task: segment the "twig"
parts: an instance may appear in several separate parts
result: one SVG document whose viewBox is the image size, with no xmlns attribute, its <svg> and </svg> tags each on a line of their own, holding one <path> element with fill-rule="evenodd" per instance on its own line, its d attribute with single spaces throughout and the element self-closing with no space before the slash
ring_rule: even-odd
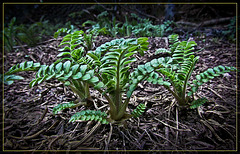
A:
<svg viewBox="0 0 240 154">
<path fill-rule="evenodd" d="M 218 88 L 229 89 L 235 91 L 240 91 L 236 89 L 238 88 L 234 88 L 228 87 L 224 85 L 220 85 L 222 84 L 216 86 L 216 88 Z"/>
<path fill-rule="evenodd" d="M 93 101 L 94 107 L 98 110 L 99 110 L 108 106 L 107 104 L 104 105 L 100 107 L 99 108 L 94 100 Z"/>
<path fill-rule="evenodd" d="M 192 131 L 189 129 L 179 129 L 177 124 L 177 128 L 170 125 L 156 118 L 153 119 L 158 120 L 156 121 L 160 122 L 166 126 L 174 129 L 178 131 Z M 176 122 L 178 123 L 178 119 Z"/>
<path fill-rule="evenodd" d="M 150 135 L 145 128 L 144 130 L 147 134 L 149 137 L 152 142 L 153 140 Z"/>
<path fill-rule="evenodd" d="M 40 117 L 36 123 L 30 125 L 33 126 L 34 126 L 40 123 L 43 119 L 47 113 L 48 111 L 48 107 L 46 105 L 45 110 L 41 117 Z"/>
<path fill-rule="evenodd" d="M 176 140 L 175 142 L 177 145 L 178 141 L 178 128 L 179 130 L 178 125 L 178 107 L 176 107 L 176 126 L 177 130 L 176 135 Z"/>
<path fill-rule="evenodd" d="M 137 140 L 137 142 L 139 142 L 145 134 L 147 132 L 145 131 L 144 131 Z"/>
<path fill-rule="evenodd" d="M 129 141 L 129 143 L 131 143 L 130 139 L 120 129 L 119 131 L 122 133 L 122 136 L 123 136 L 123 146 L 125 151 L 127 149 L 125 148 L 125 138 Z M 124 137 L 126 137 L 124 138 Z M 118 128 L 119 129 L 119 128 Z"/>
<path fill-rule="evenodd" d="M 169 140 L 169 127 L 165 127 L 165 135 L 167 140 Z M 174 105 L 174 100 L 173 100 L 170 105 L 168 109 L 168 118 L 170 118 L 170 113 L 171 109 Z M 168 147 L 168 143 L 167 141 L 167 145 Z M 167 125 L 168 125 L 168 124 L 167 123 Z"/>
<path fill-rule="evenodd" d="M 28 140 L 36 137 L 43 132 L 47 130 L 45 129 L 47 128 L 43 129 L 32 135 L 31 136 L 19 137 L 14 136 L 10 135 L 10 137 L 17 139 Z"/>
<path fill-rule="evenodd" d="M 46 131 L 48 131 L 54 127 L 55 125 L 59 123 L 59 120 L 55 121 Z"/>
<path fill-rule="evenodd" d="M 205 21 L 198 24 L 197 23 L 187 22 L 180 21 L 176 22 L 176 24 L 180 24 L 190 26 L 199 28 L 199 27 L 203 26 L 207 26 L 211 25 L 215 24 L 213 25 L 219 24 L 224 22 L 229 21 L 233 18 L 231 17 L 226 17 L 224 18 L 214 19 Z"/>
<path fill-rule="evenodd" d="M 13 49 L 22 48 L 23 47 L 27 47 L 27 45 L 20 45 L 18 46 L 13 46 Z"/>
<path fill-rule="evenodd" d="M 108 150 L 109 143 L 111 139 L 112 133 L 113 128 L 111 122 L 110 124 L 110 131 L 108 137 L 107 144 L 106 142 L 105 150 Z"/>
<path fill-rule="evenodd" d="M 84 135 L 84 138 L 74 145 L 71 147 L 74 149 L 78 147 L 80 145 L 93 134 L 93 133 L 101 124 L 99 121 L 85 137 Z"/>
<path fill-rule="evenodd" d="M 162 138 L 173 145 L 174 146 L 178 148 L 181 148 L 175 144 L 168 139 L 161 135 L 153 132 L 151 132 L 152 134 L 158 136 Z"/>
<path fill-rule="evenodd" d="M 214 93 L 216 95 L 220 98 L 226 103 L 228 102 L 220 96 L 217 92 L 212 89 L 208 87 L 207 88 L 207 89 Z"/>
<path fill-rule="evenodd" d="M 186 128 L 188 128 L 188 126 L 179 122 L 178 121 L 179 126 Z M 168 119 L 166 118 L 167 121 L 175 123 L 173 122 L 176 122 L 170 119 Z M 186 129 L 189 130 L 191 129 Z"/>
<path fill-rule="evenodd" d="M 92 122 L 93 121 L 88 121 L 84 130 L 84 134 L 87 133 L 89 127 Z"/>
<path fill-rule="evenodd" d="M 229 21 L 233 18 L 231 17 L 224 17 L 226 18 L 221 18 L 209 20 L 206 21 L 201 23 L 199 26 L 207 26 L 212 25 L 215 24 L 213 25 L 219 24 L 224 22 Z"/>
<path fill-rule="evenodd" d="M 97 97 L 95 96 L 91 96 L 95 99 L 97 99 L 101 102 L 108 103 L 108 101 Z"/>
<path fill-rule="evenodd" d="M 51 145 L 61 137 L 65 134 L 60 134 L 62 135 L 59 135 L 50 142 L 48 146 L 48 149 L 51 150 Z"/>
<path fill-rule="evenodd" d="M 225 128 L 227 127 L 220 124 L 216 121 L 212 119 L 208 119 L 208 123 L 209 121 L 210 123 L 220 127 L 228 133 L 233 140 L 235 140 L 233 135 Z"/>
<path fill-rule="evenodd" d="M 204 125 L 208 127 L 217 139 L 218 140 L 221 142 L 224 142 L 224 140 L 218 136 L 216 132 L 214 130 L 209 124 L 208 122 L 204 120 L 200 120 Z"/>
<path fill-rule="evenodd" d="M 70 135 L 71 138 L 72 136 L 76 130 L 79 125 L 79 124 L 78 122 L 76 126 Z"/>
<path fill-rule="evenodd" d="M 110 124 L 110 130 L 108 140 L 108 145 L 110 141 L 111 140 L 112 132 L 113 128 L 111 122 Z"/>
<path fill-rule="evenodd" d="M 39 146 L 35 149 L 33 150 L 37 150 L 41 148 L 46 141 L 47 143 L 47 138 L 46 140 L 42 140 L 40 146 Z"/>
</svg>

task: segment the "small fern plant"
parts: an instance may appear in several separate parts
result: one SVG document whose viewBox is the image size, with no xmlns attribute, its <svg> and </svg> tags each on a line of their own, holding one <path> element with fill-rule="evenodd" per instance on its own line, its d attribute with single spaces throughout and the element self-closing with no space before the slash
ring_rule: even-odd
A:
<svg viewBox="0 0 240 154">
<path fill-rule="evenodd" d="M 66 35 L 63 39 L 59 46 L 65 46 L 60 49 L 61 53 L 56 56 L 61 58 L 50 65 L 42 65 L 39 63 L 27 62 L 23 62 L 19 64 L 15 65 L 9 69 L 9 71 L 4 74 L 4 83 L 8 84 L 12 84 L 15 80 L 19 80 L 24 79 L 20 76 L 15 75 L 15 73 L 23 71 L 37 71 L 36 76 L 30 83 L 30 87 L 32 87 L 43 82 L 54 78 L 63 83 L 71 89 L 78 97 L 77 101 L 74 102 L 77 103 L 89 105 L 91 102 L 91 98 L 89 90 L 89 84 L 83 81 L 88 80 L 90 73 L 93 77 L 93 71 L 88 71 L 88 75 L 84 76 L 88 70 L 88 66 L 81 64 L 86 55 L 88 51 L 92 49 L 94 43 L 92 34 L 87 34 L 82 31 L 77 31 Z M 83 80 L 79 82 L 78 78 L 83 78 Z M 61 105 L 57 107 L 61 109 Z M 60 57 L 65 56 L 64 59 Z M 95 80 L 93 79 L 90 81 L 92 82 Z M 71 107 L 74 105 L 70 105 Z M 76 108 L 76 103 L 75 106 Z M 65 106 L 67 105 L 62 105 Z"/>
<path fill-rule="evenodd" d="M 119 123 L 131 117 L 137 117 L 144 111 L 145 106 L 140 104 L 132 113 L 125 113 L 134 87 L 130 87 L 128 86 L 131 81 L 130 70 L 131 64 L 137 60 L 133 55 L 139 52 L 142 56 L 148 45 L 147 38 L 129 39 L 119 39 L 113 40 L 104 44 L 92 51 L 91 48 L 85 40 L 86 36 L 83 31 L 78 31 L 66 35 L 60 45 L 65 45 L 61 50 L 61 52 L 58 56 L 60 59 L 50 65 L 42 65 L 39 63 L 27 62 L 23 62 L 12 67 L 4 75 L 4 82 L 11 85 L 16 80 L 24 79 L 22 77 L 14 74 L 23 71 L 37 71 L 35 78 L 30 83 L 30 87 L 36 85 L 54 78 L 63 83 L 71 89 L 80 98 L 81 102 L 88 101 L 91 97 L 89 92 L 89 88 L 92 87 L 100 92 L 106 99 L 110 105 L 110 109 L 107 113 L 103 112 L 90 110 L 77 113 L 70 119 L 71 123 L 77 120 L 96 120 L 105 123 Z M 74 108 L 79 105 L 79 102 L 74 101 L 74 102 L 65 103 L 57 105 L 53 110 L 54 115 L 58 113 L 58 112 L 67 108 Z M 123 94 L 127 94 L 127 98 L 123 99 Z"/>
<path fill-rule="evenodd" d="M 198 100 L 194 100 L 194 93 L 197 93 L 198 87 L 212 79 L 225 73 L 232 71 L 236 71 L 236 67 L 222 66 L 222 65 L 207 69 L 207 70 L 195 76 L 195 79 L 191 82 L 189 81 L 196 64 L 199 60 L 199 56 L 195 57 L 194 52 L 195 54 L 195 48 L 194 48 L 197 44 L 193 41 L 179 41 L 178 35 L 170 35 L 169 37 L 170 47 L 169 45 L 170 50 L 162 48 L 157 50 L 155 54 L 164 53 L 170 54 L 169 57 L 162 57 L 158 59 L 158 62 L 162 64 L 162 67 L 153 72 L 150 77 L 146 79 L 148 82 L 164 86 L 175 98 L 180 106 L 185 106 L 190 104 L 190 108 L 195 108 L 201 105 L 208 100 L 201 98 Z M 145 75 L 146 70 L 144 70 L 142 66 L 138 66 L 133 77 L 141 75 Z M 156 62 L 157 64 L 157 60 L 153 60 Z"/>
<path fill-rule="evenodd" d="M 116 123 L 120 123 L 131 117 L 136 117 L 141 115 L 145 108 L 145 105 L 140 105 L 130 114 L 126 112 L 126 109 L 130 100 L 131 95 L 127 95 L 127 99 L 123 99 L 123 95 L 126 95 L 129 90 L 129 83 L 131 80 L 130 76 L 130 72 L 131 64 L 136 61 L 136 57 L 132 56 L 138 52 L 143 56 L 145 50 L 147 50 L 148 43 L 146 38 L 130 39 L 126 39 L 120 38 L 122 39 L 116 39 L 101 45 L 100 47 L 96 48 L 96 50 L 88 52 L 85 62 L 87 62 L 89 67 L 92 70 L 94 70 L 95 79 L 97 80 L 97 83 L 91 85 L 105 97 L 109 104 L 110 110 L 108 111 L 107 122 Z M 85 116 L 89 117 L 85 119 L 89 119 L 91 115 L 83 115 L 77 112 L 74 119 L 85 118 Z"/>
<path fill-rule="evenodd" d="M 91 31 L 95 31 L 101 34 L 108 35 L 115 37 L 116 37 L 119 32 L 119 27 L 118 29 L 119 24 L 122 24 L 119 22 L 117 22 L 116 17 L 112 15 L 111 15 L 106 11 L 104 11 L 97 16 L 96 20 L 97 22 L 89 20 L 88 20 L 81 25 L 84 27 L 86 27 L 86 25 L 91 25 L 92 27 L 88 30 Z M 109 18 L 109 16 L 112 16 L 112 19 Z"/>
<path fill-rule="evenodd" d="M 131 15 L 132 20 L 133 20 L 131 24 L 132 33 L 136 36 L 154 37 L 160 37 L 164 36 L 165 33 L 170 31 L 173 29 L 170 27 L 173 22 L 171 21 L 165 21 L 163 24 L 159 25 L 153 25 L 151 20 L 150 20 L 146 18 L 141 18 L 135 14 L 133 12 Z M 135 23 L 134 21 L 135 19 Z"/>
</svg>

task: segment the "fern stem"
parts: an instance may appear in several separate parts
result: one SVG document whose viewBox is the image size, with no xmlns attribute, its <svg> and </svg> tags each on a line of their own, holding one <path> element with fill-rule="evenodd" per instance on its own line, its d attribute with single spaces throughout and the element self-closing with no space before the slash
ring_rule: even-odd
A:
<svg viewBox="0 0 240 154">
<path fill-rule="evenodd" d="M 122 95 L 120 87 L 120 65 L 121 67 L 120 63 L 124 54 L 125 54 L 125 51 L 121 51 L 121 53 L 118 60 L 117 64 L 116 79 L 116 88 L 113 94 L 113 103 L 114 103 L 116 107 L 116 111 L 112 110 L 113 114 L 111 118 L 114 120 L 118 120 L 121 119 L 125 112 L 124 106 L 126 105 L 122 103 Z"/>
<path fill-rule="evenodd" d="M 102 92 L 104 91 L 100 89 L 96 89 L 102 94 L 103 94 L 103 95 L 107 100 L 109 104 L 113 104 L 113 102 L 111 98 L 105 93 Z"/>
<path fill-rule="evenodd" d="M 184 86 L 182 92 L 182 99 L 186 105 L 187 101 L 186 103 L 187 100 L 186 99 L 186 94 L 187 84 L 190 77 L 193 71 L 195 65 L 197 61 L 197 59 L 193 59 L 193 61 L 188 73 L 184 82 Z"/>
<path fill-rule="evenodd" d="M 91 98 L 89 88 L 89 84 L 87 83 L 84 84 L 83 82 L 85 89 L 84 87 L 85 95 L 86 98 Z"/>
<path fill-rule="evenodd" d="M 180 97 L 173 91 L 167 86 L 164 86 L 168 91 L 172 93 L 175 98 L 179 103 L 179 105 L 183 105 L 184 103 L 184 102 L 181 97 Z"/>
<path fill-rule="evenodd" d="M 80 98 L 85 99 L 85 95 L 77 89 L 75 89 L 77 88 L 72 85 L 69 85 L 69 86 L 73 92 L 77 94 Z"/>
</svg>

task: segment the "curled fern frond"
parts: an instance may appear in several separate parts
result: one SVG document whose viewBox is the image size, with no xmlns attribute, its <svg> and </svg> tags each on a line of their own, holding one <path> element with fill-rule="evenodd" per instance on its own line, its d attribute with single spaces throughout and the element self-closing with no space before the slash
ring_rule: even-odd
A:
<svg viewBox="0 0 240 154">
<path fill-rule="evenodd" d="M 136 118 L 142 115 L 142 114 L 146 108 L 145 104 L 140 104 L 136 107 L 137 108 L 133 110 L 131 114 L 132 116 Z"/>
<path fill-rule="evenodd" d="M 77 105 L 73 102 L 69 102 L 69 103 L 58 104 L 58 105 L 54 107 L 52 111 L 54 113 L 52 114 L 57 114 L 58 112 L 68 108 L 72 108 L 76 106 Z"/>
<path fill-rule="evenodd" d="M 57 38 L 60 34 L 64 33 L 65 35 L 65 33 L 67 34 L 74 33 L 72 32 L 77 31 L 75 30 L 73 25 L 71 25 L 70 28 L 61 28 L 57 30 L 54 34 L 54 38 Z"/>
<path fill-rule="evenodd" d="M 81 111 L 76 113 L 70 118 L 69 122 L 75 122 L 77 120 L 87 121 L 91 120 L 91 121 L 95 120 L 93 121 L 98 121 L 102 123 L 103 124 L 108 124 L 109 122 L 107 120 L 107 114 L 104 112 L 92 110 L 83 110 L 85 111 Z"/>
<path fill-rule="evenodd" d="M 204 96 L 203 98 L 199 98 L 199 99 L 193 101 L 190 106 L 191 109 L 194 109 L 202 105 L 208 101 Z"/>
<path fill-rule="evenodd" d="M 147 42 L 148 38 L 145 37 L 141 37 L 137 39 L 133 38 L 125 39 L 124 38 L 118 39 L 113 40 L 109 42 L 107 42 L 98 47 L 95 51 L 95 55 L 99 57 L 104 55 L 111 49 L 124 49 L 122 48 L 127 47 L 130 52 L 135 51 L 137 50 L 142 56 L 144 53 L 148 48 L 149 43 Z"/>
</svg>

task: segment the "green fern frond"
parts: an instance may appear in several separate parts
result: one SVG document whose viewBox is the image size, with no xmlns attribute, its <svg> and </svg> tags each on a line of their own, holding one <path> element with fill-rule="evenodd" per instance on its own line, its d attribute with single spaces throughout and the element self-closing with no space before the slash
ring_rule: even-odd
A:
<svg viewBox="0 0 240 154">
<path fill-rule="evenodd" d="M 129 80 L 129 74 L 130 64 L 136 61 L 136 58 L 132 56 L 138 52 L 139 51 L 141 55 L 146 49 L 148 44 L 147 39 L 148 38 L 140 38 L 136 39 L 117 39 L 110 42 L 106 43 L 96 50 L 100 55 L 104 54 L 104 56 L 99 60 L 102 64 L 99 68 L 99 74 L 100 72 L 103 79 L 103 83 L 108 87 L 108 91 L 106 92 L 109 92 L 116 89 L 123 89 L 127 86 L 126 85 Z M 107 54 L 103 52 L 108 51 Z"/>
<path fill-rule="evenodd" d="M 16 75 L 13 74 L 24 71 L 38 71 L 41 66 L 44 66 L 39 63 L 35 63 L 32 61 L 26 61 L 24 62 L 23 62 L 19 64 L 13 66 L 4 74 L 4 78 L 2 80 L 3 75 L 1 75 L 1 79 L 4 83 L 8 85 L 12 84 L 15 80 L 20 80 L 24 79 L 23 77 Z"/>
<path fill-rule="evenodd" d="M 19 64 L 13 66 L 8 70 L 9 71 L 4 74 L 6 75 L 10 75 L 18 72 L 25 71 L 34 71 L 38 70 L 41 66 L 40 63 L 35 63 L 32 61 L 26 61 L 24 62 L 23 62 Z"/>
<path fill-rule="evenodd" d="M 175 50 L 172 51 L 172 56 L 173 60 L 176 60 L 180 65 L 192 55 L 194 55 L 194 51 L 193 50 L 195 49 L 194 46 L 198 45 L 193 41 L 186 42 L 188 41 L 183 41 L 181 42 L 176 46 Z"/>
<path fill-rule="evenodd" d="M 168 36 L 169 42 L 169 43 L 173 44 L 179 41 L 179 35 L 177 34 L 173 34 Z"/>
<path fill-rule="evenodd" d="M 65 45 L 64 46 L 64 47 L 58 50 L 63 52 L 59 53 L 61 54 L 58 54 L 58 57 L 61 57 L 67 55 L 71 57 L 69 58 L 73 60 L 77 63 L 82 64 L 88 64 L 86 57 L 87 52 L 92 49 L 94 43 L 94 39 L 95 35 L 90 33 L 88 34 L 87 34 L 80 30 L 81 31 L 76 31 L 70 34 L 67 34 L 63 39 L 59 46 Z"/>
<path fill-rule="evenodd" d="M 196 100 L 193 101 L 190 106 L 191 109 L 194 109 L 202 105 L 208 101 L 205 97 L 204 98 L 200 98 Z"/>
<path fill-rule="evenodd" d="M 142 114 L 146 108 L 145 104 L 140 104 L 136 107 L 137 108 L 133 110 L 131 114 L 132 116 L 136 118 L 142 115 Z"/>
<path fill-rule="evenodd" d="M 172 55 L 173 53 L 176 49 L 177 47 L 180 43 L 179 38 L 178 40 L 179 36 L 180 35 L 174 34 L 173 35 L 169 35 L 168 37 L 170 45 L 169 45 L 171 52 Z"/>
<path fill-rule="evenodd" d="M 25 79 L 21 76 L 15 75 L 4 75 L 4 79 L 2 74 L 1 73 L 0 76 L 1 81 L 0 82 L 2 82 L 3 80 L 4 84 L 10 85 L 16 80 L 21 80 Z"/>
<path fill-rule="evenodd" d="M 171 54 L 171 51 L 168 50 L 164 48 L 160 48 L 155 51 L 155 55 L 159 54 L 160 53 L 166 53 Z"/>
<path fill-rule="evenodd" d="M 116 39 L 109 42 L 107 42 L 96 48 L 95 52 L 94 50 L 95 55 L 99 58 L 104 55 L 108 50 L 109 52 L 109 49 L 114 47 L 114 46 L 118 45 L 124 41 L 126 39 L 120 38 L 122 39 Z"/>
<path fill-rule="evenodd" d="M 58 105 L 54 107 L 52 111 L 54 113 L 52 114 L 57 114 L 58 112 L 68 108 L 73 108 L 77 105 L 73 102 L 69 102 L 69 103 L 58 104 Z"/>
<path fill-rule="evenodd" d="M 171 58 L 167 57 L 159 57 L 161 58 L 151 60 L 151 61 L 146 63 L 143 65 L 138 65 L 138 66 L 130 75 L 131 80 L 130 80 L 128 89 L 127 93 L 127 97 L 130 97 L 137 86 L 138 83 L 146 79 L 147 79 L 147 81 L 151 83 L 152 81 L 155 85 L 157 83 L 168 86 L 171 83 L 163 81 L 164 80 L 160 77 L 159 77 L 157 73 L 154 73 L 154 71 L 158 71 L 158 72 L 162 70 L 167 69 L 172 61 Z"/>
<path fill-rule="evenodd" d="M 187 84 L 189 79 L 190 79 L 192 73 L 199 58 L 200 57 L 194 57 L 194 55 L 189 56 L 191 57 L 185 59 L 177 71 L 176 75 L 178 80 L 180 81 L 178 82 L 186 82 L 183 84 Z"/>
<path fill-rule="evenodd" d="M 231 67 L 225 66 L 219 65 L 221 66 L 217 66 L 212 69 L 213 68 L 210 68 L 203 72 L 197 75 L 196 76 L 196 80 L 193 80 L 193 84 L 191 86 L 191 90 L 188 94 L 188 96 L 190 96 L 197 91 L 199 86 L 200 86 L 204 83 L 205 83 L 214 78 L 217 76 L 219 76 L 225 73 L 232 71 L 236 71 L 236 68 L 235 67 Z"/>
<path fill-rule="evenodd" d="M 85 111 L 78 112 L 73 115 L 70 119 L 69 122 L 75 122 L 77 120 L 87 121 L 91 120 L 91 121 L 95 120 L 93 121 L 98 121 L 102 123 L 103 124 L 108 124 L 109 122 L 107 120 L 107 114 L 104 112 L 92 110 L 83 110 Z"/>
<path fill-rule="evenodd" d="M 70 61 L 67 61 L 63 63 L 62 62 L 56 63 L 54 63 L 49 66 L 45 65 L 40 67 L 40 68 L 36 74 L 36 78 L 30 82 L 30 87 L 32 87 L 37 84 L 39 84 L 46 80 L 51 80 L 49 79 L 55 78 L 65 83 L 65 85 L 69 85 L 73 80 L 77 80 L 91 83 L 92 84 L 96 84 L 97 82 L 101 83 L 98 77 L 94 76 L 94 70 L 88 70 L 88 69 L 87 65 L 72 64 Z M 98 84 L 98 88 L 103 88 L 99 86 Z"/>
</svg>

